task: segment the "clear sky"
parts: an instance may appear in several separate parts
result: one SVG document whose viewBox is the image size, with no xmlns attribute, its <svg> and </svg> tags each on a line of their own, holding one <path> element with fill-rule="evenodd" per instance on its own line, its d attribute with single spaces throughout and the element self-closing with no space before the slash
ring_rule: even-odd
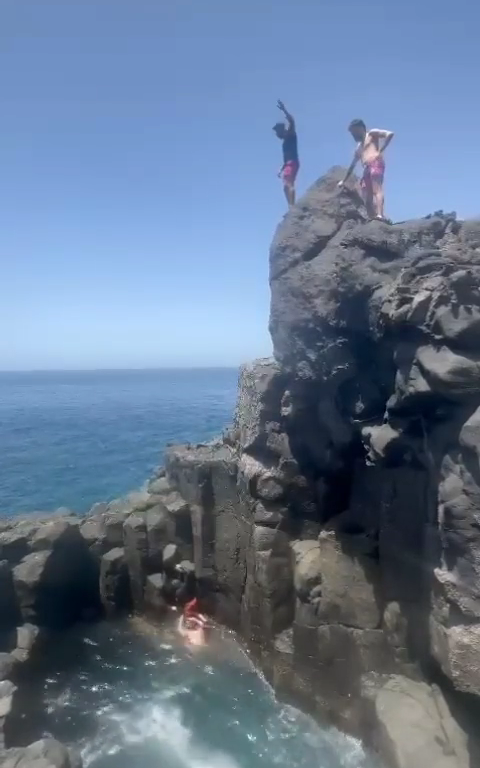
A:
<svg viewBox="0 0 480 768">
<path fill-rule="evenodd" d="M 478 177 L 480 123 L 478 34 L 480 15 L 478 0 L 363 0 L 2 0 L 0 12 L 0 291 L 0 368 L 7 369 L 229 365 L 270 352 L 268 330 L 268 247 L 275 227 L 285 208 L 277 172 L 281 164 L 280 145 L 270 128 L 278 118 L 275 102 L 281 97 L 297 119 L 302 167 L 297 181 L 300 192 L 333 164 L 350 162 L 353 144 L 345 128 L 352 117 L 362 117 L 369 125 L 396 131 L 388 152 L 386 213 L 397 220 L 443 208 L 470 217 L 480 213 Z"/>
</svg>

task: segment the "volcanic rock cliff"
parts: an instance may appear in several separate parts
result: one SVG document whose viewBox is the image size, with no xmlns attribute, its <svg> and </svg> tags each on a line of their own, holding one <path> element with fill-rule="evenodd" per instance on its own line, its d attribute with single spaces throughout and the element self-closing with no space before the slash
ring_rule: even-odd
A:
<svg viewBox="0 0 480 768">
<path fill-rule="evenodd" d="M 262 650 L 263 665 L 276 686 L 374 743 L 392 765 L 404 767 L 479 765 L 469 718 L 478 719 L 480 696 L 480 221 L 457 221 L 455 214 L 440 213 L 394 225 L 368 220 L 353 183 L 341 193 L 336 186 L 343 170 L 335 168 L 319 180 L 278 227 L 270 252 L 271 328 L 275 360 L 259 360 L 242 369 L 234 427 L 218 445 L 171 449 L 167 459 L 167 476 L 192 509 L 196 572 L 215 586 L 217 614 Z M 453 726 L 448 707 L 470 736 Z"/>
<path fill-rule="evenodd" d="M 242 368 L 234 424 L 222 438 L 208 445 L 171 447 L 164 466 L 143 491 L 93 509 L 86 519 L 70 515 L 5 521 L 0 527 L 0 688 L 0 748 L 17 746 L 15 698 L 25 665 L 43 641 L 37 630 L 120 611 L 147 611 L 159 618 L 174 595 L 186 598 L 195 579 L 215 616 L 245 637 L 278 692 L 362 738 L 379 751 L 387 768 L 479 768 L 478 727 L 480 720 L 480 224 L 440 213 L 395 225 L 368 221 L 354 182 L 339 192 L 337 183 L 345 171 L 334 168 L 310 189 L 279 225 L 270 252 L 272 360 L 260 360 Z M 29 765 L 47 750 L 51 766 L 68 766 L 68 759 L 58 745 L 41 742 L 27 750 L 5 752 L 10 767 Z"/>
</svg>

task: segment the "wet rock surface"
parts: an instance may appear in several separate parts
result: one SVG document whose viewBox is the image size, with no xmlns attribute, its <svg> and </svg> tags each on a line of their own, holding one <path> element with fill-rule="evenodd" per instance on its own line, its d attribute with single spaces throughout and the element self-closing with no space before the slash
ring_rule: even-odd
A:
<svg viewBox="0 0 480 768">
<path fill-rule="evenodd" d="M 54 739 L 44 739 L 34 743 L 26 748 L 8 750 L 5 754 L 4 762 L 2 764 L 3 768 L 81 768 L 79 761 L 74 761 L 68 750 L 64 746 Z"/>
<path fill-rule="evenodd" d="M 471 764 L 467 737 L 452 717 L 441 691 L 435 686 L 431 687 L 421 682 L 415 682 L 399 676 L 391 676 L 379 689 L 374 702 L 375 720 L 373 725 L 377 746 L 381 752 L 387 756 L 390 763 L 401 768 L 422 768 L 426 765 L 434 765 L 438 768 L 468 768 Z"/>
<path fill-rule="evenodd" d="M 128 567 L 125 557 L 125 552 L 123 548 L 114 548 L 102 556 L 100 571 L 100 594 L 103 605 L 107 614 L 113 614 L 129 610 L 131 606 L 130 581 L 129 576 Z"/>
</svg>

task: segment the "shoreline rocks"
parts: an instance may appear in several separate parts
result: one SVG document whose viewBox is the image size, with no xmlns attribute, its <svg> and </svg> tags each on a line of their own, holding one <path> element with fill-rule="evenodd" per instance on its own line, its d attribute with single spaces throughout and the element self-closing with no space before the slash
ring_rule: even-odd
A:
<svg viewBox="0 0 480 768">
<path fill-rule="evenodd" d="M 455 721 L 439 688 L 393 675 L 381 687 L 374 701 L 375 717 L 373 728 L 377 748 L 380 753 L 389 757 L 390 764 L 404 768 L 422 768 L 430 764 L 440 768 L 452 768 L 469 765 L 470 759 L 466 735 Z"/>
<path fill-rule="evenodd" d="M 67 748 L 57 741 L 53 739 L 42 739 L 25 748 L 15 748 L 7 750 L 2 765 L 3 768 L 81 768 L 80 763 L 74 759 Z"/>
</svg>

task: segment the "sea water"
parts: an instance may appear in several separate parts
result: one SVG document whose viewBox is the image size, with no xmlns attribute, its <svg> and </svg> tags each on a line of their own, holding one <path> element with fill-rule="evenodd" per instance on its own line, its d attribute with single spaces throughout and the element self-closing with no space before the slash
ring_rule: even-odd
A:
<svg viewBox="0 0 480 768">
<path fill-rule="evenodd" d="M 54 510 L 60 506 L 84 513 L 97 501 L 108 501 L 141 486 L 155 466 L 161 464 L 167 443 L 200 442 L 216 436 L 233 419 L 238 373 L 236 369 L 15 373 L 0 373 L 0 514 Z"/>
<path fill-rule="evenodd" d="M 216 629 L 208 648 L 188 650 L 173 628 L 155 629 L 145 622 L 137 621 L 77 628 L 51 644 L 31 681 L 23 703 L 24 716 L 20 728 L 24 742 L 50 735 L 59 738 L 81 754 L 85 768 L 373 768 L 374 762 L 365 755 L 359 743 L 329 727 L 321 727 L 301 712 L 276 700 L 270 687 L 252 665 L 245 651 L 226 630 Z"/>
</svg>

